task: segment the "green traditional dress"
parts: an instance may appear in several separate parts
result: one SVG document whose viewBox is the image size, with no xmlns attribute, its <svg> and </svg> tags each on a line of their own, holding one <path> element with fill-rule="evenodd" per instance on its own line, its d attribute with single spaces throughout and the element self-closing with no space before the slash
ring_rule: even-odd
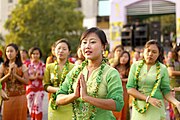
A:
<svg viewBox="0 0 180 120">
<path fill-rule="evenodd" d="M 101 82 L 98 88 L 98 90 L 97 97 L 103 99 L 112 99 L 115 101 L 116 105 L 116 110 L 119 111 L 123 108 L 124 103 L 123 98 L 123 90 L 121 80 L 118 71 L 115 69 L 106 64 L 105 65 L 105 66 L 102 73 Z M 97 120 L 115 120 L 115 118 L 113 115 L 112 111 L 108 110 L 101 109 L 91 105 L 91 104 L 85 102 L 80 98 L 79 98 L 72 104 L 76 104 L 75 107 L 74 112 L 77 120 L 88 120 L 92 119 L 90 117 L 93 113 L 94 115 L 94 119 Z M 93 96 L 94 91 L 96 90 L 97 84 L 96 78 L 98 77 L 98 74 L 101 68 L 101 67 L 98 68 L 94 70 L 91 74 L 89 78 L 87 77 L 88 75 L 88 71 L 86 66 L 85 66 L 81 73 L 84 75 L 87 87 L 87 89 L 88 95 Z M 68 94 L 69 89 L 70 85 L 70 80 L 69 80 L 72 76 L 73 72 L 77 70 L 77 67 L 74 67 L 71 72 L 70 71 L 66 77 L 65 81 L 61 87 L 61 89 L 56 93 L 59 94 Z M 73 83 L 73 88 L 74 90 L 77 84 L 77 78 Z"/>
<path fill-rule="evenodd" d="M 132 110 L 132 115 L 131 119 L 134 120 L 165 120 L 166 118 L 165 106 L 164 106 L 163 96 L 170 92 L 169 77 L 168 72 L 166 66 L 160 63 L 160 84 L 157 89 L 153 97 L 154 98 L 156 98 L 162 101 L 162 104 L 163 106 L 160 108 L 155 107 L 150 104 L 149 107 L 145 113 L 140 113 L 135 109 L 134 104 Z M 147 70 L 147 66 L 145 63 L 142 67 L 140 71 L 138 83 L 138 84 L 136 87 L 135 80 L 135 75 L 137 68 L 139 65 L 141 61 L 138 61 L 133 64 L 132 64 L 129 75 L 127 86 L 126 84 L 127 89 L 134 88 L 136 88 L 138 91 L 147 96 L 150 95 L 154 86 L 157 74 L 156 67 L 156 65 L 151 66 L 150 70 L 148 72 Z M 139 108 L 143 108 L 146 104 L 146 102 L 141 100 L 137 100 L 137 104 Z"/>
<path fill-rule="evenodd" d="M 57 69 L 57 70 L 54 69 L 57 67 L 55 67 L 57 63 L 56 62 L 54 63 L 48 64 L 46 67 L 45 73 L 44 76 L 43 84 L 46 91 L 47 91 L 47 87 L 50 86 L 59 86 L 59 84 L 63 84 L 61 82 L 61 78 L 62 74 L 65 74 L 66 77 L 66 75 L 74 66 L 74 64 L 70 63 L 68 63 L 67 67 L 67 71 L 63 72 L 63 68 L 61 72 L 59 69 L 59 65 Z M 67 120 L 72 120 L 72 113 L 73 115 L 72 109 L 72 105 L 70 104 L 62 106 L 59 106 L 55 109 L 52 108 L 53 98 L 54 97 L 52 93 L 51 96 L 49 103 L 48 112 L 48 120 L 62 120 L 60 119 Z M 56 73 L 54 73 L 56 70 L 57 74 L 57 76 L 55 75 Z M 56 76 L 57 78 L 56 80 L 54 79 Z"/>
</svg>

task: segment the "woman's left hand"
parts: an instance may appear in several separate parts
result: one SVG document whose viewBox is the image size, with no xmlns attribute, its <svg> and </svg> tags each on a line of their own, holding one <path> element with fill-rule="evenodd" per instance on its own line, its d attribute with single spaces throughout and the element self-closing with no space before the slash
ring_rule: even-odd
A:
<svg viewBox="0 0 180 120">
<path fill-rule="evenodd" d="M 80 76 L 80 95 L 83 100 L 85 96 L 86 98 L 87 94 L 87 88 L 86 83 L 84 77 L 84 75 L 82 73 Z"/>
</svg>

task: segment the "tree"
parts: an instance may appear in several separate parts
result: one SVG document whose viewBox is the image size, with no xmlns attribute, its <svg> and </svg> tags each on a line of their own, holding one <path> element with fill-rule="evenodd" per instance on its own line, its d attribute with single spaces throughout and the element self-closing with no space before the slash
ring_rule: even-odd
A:
<svg viewBox="0 0 180 120">
<path fill-rule="evenodd" d="M 77 43 L 78 45 L 79 37 L 80 35 L 83 30 L 82 24 L 83 16 L 81 12 L 76 10 L 77 3 L 76 0 L 25 0 L 20 0 L 19 4 L 17 6 L 13 11 L 8 19 L 5 24 L 5 28 L 9 31 L 9 34 L 5 36 L 6 43 L 14 42 L 15 43 L 25 48 L 26 49 L 28 49 L 33 46 L 37 46 L 40 47 L 43 53 L 49 53 L 50 46 L 57 40 L 61 38 L 65 38 L 69 39 L 72 47 L 72 51 L 76 51 Z M 47 54 L 43 56 L 46 58 Z"/>
</svg>

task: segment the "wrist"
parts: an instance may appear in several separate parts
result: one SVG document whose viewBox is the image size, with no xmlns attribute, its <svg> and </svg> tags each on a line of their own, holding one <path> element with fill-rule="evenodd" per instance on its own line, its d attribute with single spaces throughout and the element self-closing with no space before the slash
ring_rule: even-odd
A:
<svg viewBox="0 0 180 120">
<path fill-rule="evenodd" d="M 83 96 L 82 99 L 84 102 L 88 102 L 89 98 L 87 94 L 86 96 Z"/>
<path fill-rule="evenodd" d="M 147 96 L 145 101 L 146 101 L 147 104 L 150 98 L 150 96 Z"/>
<path fill-rule="evenodd" d="M 78 94 L 77 96 L 76 93 L 73 93 L 73 98 L 75 99 L 79 98 Z"/>
</svg>

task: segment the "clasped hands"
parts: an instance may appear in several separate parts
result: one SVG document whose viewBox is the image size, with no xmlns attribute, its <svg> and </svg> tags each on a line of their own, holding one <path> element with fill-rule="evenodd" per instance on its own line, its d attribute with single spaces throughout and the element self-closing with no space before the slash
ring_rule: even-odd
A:
<svg viewBox="0 0 180 120">
<path fill-rule="evenodd" d="M 85 101 L 86 101 L 86 97 L 88 96 L 87 92 L 87 88 L 86 83 L 84 77 L 84 76 L 85 75 L 81 74 L 78 79 L 77 85 L 75 90 L 74 93 L 76 98 L 82 97 L 80 98 Z"/>
<path fill-rule="evenodd" d="M 37 79 L 41 77 L 40 72 L 38 70 L 33 72 L 35 73 L 31 75 L 30 74 L 30 79 L 33 80 Z"/>
<path fill-rule="evenodd" d="M 9 65 L 9 75 L 13 75 L 13 77 L 16 73 L 16 71 L 17 65 L 15 63 L 13 63 Z"/>
</svg>

